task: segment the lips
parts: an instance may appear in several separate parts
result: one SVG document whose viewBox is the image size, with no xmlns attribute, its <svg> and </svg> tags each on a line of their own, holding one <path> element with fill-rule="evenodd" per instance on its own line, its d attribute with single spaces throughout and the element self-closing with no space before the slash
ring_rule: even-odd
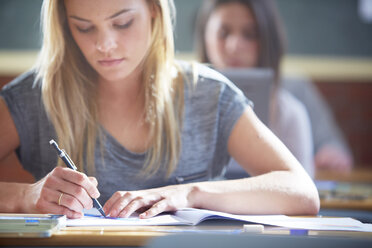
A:
<svg viewBox="0 0 372 248">
<path fill-rule="evenodd" d="M 98 61 L 98 63 L 102 66 L 108 67 L 115 66 L 121 63 L 124 59 L 122 58 L 118 59 L 103 59 Z"/>
<path fill-rule="evenodd" d="M 241 61 L 237 60 L 229 60 L 227 63 L 229 67 L 242 67 L 243 65 L 243 63 Z"/>
</svg>

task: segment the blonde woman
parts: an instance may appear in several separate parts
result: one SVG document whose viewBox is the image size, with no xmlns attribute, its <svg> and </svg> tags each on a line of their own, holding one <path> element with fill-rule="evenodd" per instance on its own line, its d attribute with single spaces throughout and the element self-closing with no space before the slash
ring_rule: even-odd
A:
<svg viewBox="0 0 372 248">
<path fill-rule="evenodd" d="M 241 214 L 275 213 L 292 214 L 316 214 L 319 208 L 318 194 L 314 184 L 298 162 L 283 144 L 258 120 L 251 107 L 249 100 L 225 78 L 216 72 L 203 66 L 174 61 L 172 28 L 173 2 L 169 0 L 61 0 L 57 1 L 44 1 L 42 9 L 43 32 L 44 38 L 39 60 L 34 70 L 23 75 L 5 87 L 1 92 L 0 111 L 0 159 L 16 150 L 23 167 L 32 173 L 38 181 L 32 184 L 0 183 L 0 212 L 16 212 L 65 214 L 70 218 L 80 218 L 84 208 L 88 209 L 92 207 L 91 197 L 98 198 L 104 205 L 104 212 L 113 217 L 127 217 L 137 210 L 142 218 L 148 218 L 165 211 L 186 207 L 202 208 Z M 254 177 L 244 179 L 227 181 L 220 180 L 231 155 Z M 48 144 L 53 137 L 69 154 L 82 172 L 77 172 L 63 166 L 56 153 Z"/>
</svg>

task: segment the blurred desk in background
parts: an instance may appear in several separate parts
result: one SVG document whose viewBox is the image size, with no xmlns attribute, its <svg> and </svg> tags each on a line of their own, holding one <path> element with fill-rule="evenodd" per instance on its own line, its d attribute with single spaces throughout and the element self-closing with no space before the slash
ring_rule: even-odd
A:
<svg viewBox="0 0 372 248">
<path fill-rule="evenodd" d="M 372 169 L 362 168 L 356 167 L 349 173 L 338 173 L 334 171 L 318 171 L 315 176 L 315 182 L 319 192 L 321 203 L 321 207 L 320 214 L 326 216 L 346 216 L 355 218 L 363 222 L 372 223 Z"/>
<path fill-rule="evenodd" d="M 351 182 L 368 183 L 372 183 L 372 166 L 364 165 L 366 166 L 357 166 L 353 168 L 351 172 L 341 172 L 326 170 L 320 170 L 316 171 L 315 176 L 315 180 L 330 181 Z"/>
</svg>

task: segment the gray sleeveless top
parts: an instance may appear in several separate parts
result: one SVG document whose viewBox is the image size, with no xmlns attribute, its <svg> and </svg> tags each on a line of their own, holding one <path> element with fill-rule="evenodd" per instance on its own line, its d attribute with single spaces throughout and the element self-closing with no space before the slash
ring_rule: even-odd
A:
<svg viewBox="0 0 372 248">
<path fill-rule="evenodd" d="M 115 191 L 134 190 L 157 187 L 172 184 L 211 180 L 215 180 L 222 177 L 230 157 L 227 150 L 227 144 L 232 128 L 243 112 L 246 107 L 252 104 L 235 85 L 219 73 L 202 65 L 197 64 L 198 80 L 195 88 L 185 83 L 184 113 L 183 126 L 181 137 L 181 149 L 180 158 L 176 169 L 170 177 L 166 178 L 164 169 L 160 170 L 151 177 L 141 178 L 139 173 L 144 163 L 146 153 L 135 153 L 128 150 L 123 146 L 103 128 L 104 140 L 104 163 L 102 163 L 100 146 L 97 142 L 95 155 L 96 177 L 99 183 L 98 188 L 101 194 L 100 201 L 105 202 Z M 58 157 L 56 152 L 49 144 L 49 139 L 57 139 L 53 126 L 47 116 L 42 102 L 40 84 L 34 84 L 35 74 L 31 71 L 22 75 L 4 87 L 0 94 L 7 104 L 20 138 L 20 145 L 17 150 L 18 156 L 24 168 L 28 171 L 38 180 L 42 178 L 56 166 Z M 191 65 L 187 63 L 180 63 L 188 80 L 192 81 Z"/>
</svg>

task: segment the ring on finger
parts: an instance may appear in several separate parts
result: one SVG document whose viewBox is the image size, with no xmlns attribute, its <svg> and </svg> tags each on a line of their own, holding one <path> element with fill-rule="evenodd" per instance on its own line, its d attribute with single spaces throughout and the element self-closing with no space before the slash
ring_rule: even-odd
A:
<svg viewBox="0 0 372 248">
<path fill-rule="evenodd" d="M 58 200 L 58 205 L 61 205 L 61 201 L 62 199 L 63 193 L 61 193 Z"/>
</svg>

